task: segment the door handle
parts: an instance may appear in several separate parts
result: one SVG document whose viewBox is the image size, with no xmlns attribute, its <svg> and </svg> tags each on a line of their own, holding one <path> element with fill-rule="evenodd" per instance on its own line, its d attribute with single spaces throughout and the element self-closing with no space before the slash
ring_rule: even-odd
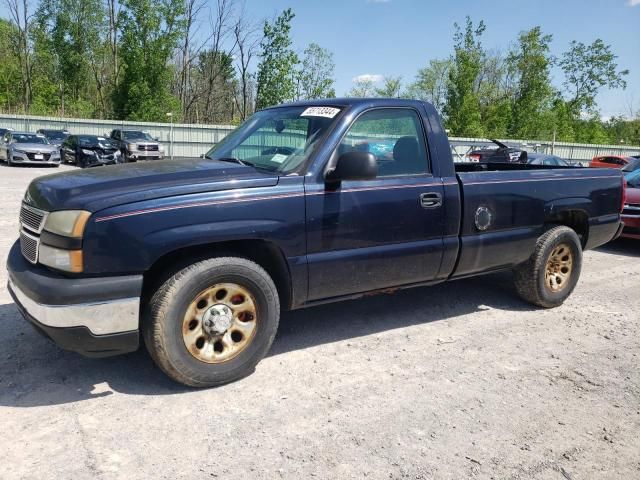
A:
<svg viewBox="0 0 640 480">
<path fill-rule="evenodd" d="M 439 193 L 433 192 L 429 192 L 427 193 L 422 193 L 419 197 L 421 207 L 428 209 L 435 208 L 442 206 L 442 197 Z"/>
</svg>

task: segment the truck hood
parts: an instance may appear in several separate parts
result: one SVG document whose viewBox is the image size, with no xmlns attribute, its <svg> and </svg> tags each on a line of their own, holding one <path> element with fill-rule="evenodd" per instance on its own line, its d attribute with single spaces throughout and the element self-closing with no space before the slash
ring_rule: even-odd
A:
<svg viewBox="0 0 640 480">
<path fill-rule="evenodd" d="M 275 186 L 278 181 L 278 176 L 256 170 L 252 167 L 204 159 L 187 159 L 183 160 L 131 163 L 55 174 L 41 177 L 32 181 L 25 194 L 25 202 L 35 207 L 48 211 L 79 209 L 95 212 L 107 208 L 128 203 L 172 196 L 233 189 Z"/>
</svg>

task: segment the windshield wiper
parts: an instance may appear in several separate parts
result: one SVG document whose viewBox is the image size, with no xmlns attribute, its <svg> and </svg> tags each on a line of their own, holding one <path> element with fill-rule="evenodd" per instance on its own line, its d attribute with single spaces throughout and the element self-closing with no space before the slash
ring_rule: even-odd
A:
<svg viewBox="0 0 640 480">
<path fill-rule="evenodd" d="M 205 158 L 212 160 L 222 161 L 223 162 L 236 163 L 241 165 L 246 166 L 254 167 L 254 164 L 251 163 L 243 160 L 241 160 L 235 157 L 227 157 L 213 158 L 209 156 L 205 156 Z"/>
</svg>

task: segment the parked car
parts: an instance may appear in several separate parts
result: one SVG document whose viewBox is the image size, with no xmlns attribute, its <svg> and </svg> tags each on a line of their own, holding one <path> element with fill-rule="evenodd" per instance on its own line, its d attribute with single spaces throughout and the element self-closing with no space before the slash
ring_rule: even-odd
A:
<svg viewBox="0 0 640 480">
<path fill-rule="evenodd" d="M 626 173 L 635 171 L 636 170 L 640 169 L 640 157 L 631 157 L 631 159 L 621 170 Z"/>
<path fill-rule="evenodd" d="M 527 163 L 533 165 L 556 166 L 569 167 L 573 166 L 567 162 L 559 157 L 553 155 L 537 153 L 528 153 Z"/>
<path fill-rule="evenodd" d="M 590 167 L 595 168 L 622 168 L 631 161 L 631 157 L 615 155 L 608 155 L 604 156 L 598 156 L 593 158 L 590 163 Z"/>
<path fill-rule="evenodd" d="M 2 139 L 6 133 L 14 130 L 11 128 L 0 128 L 0 139 Z"/>
<path fill-rule="evenodd" d="M 69 130 L 63 129 L 65 130 L 53 129 L 40 129 L 36 132 L 43 135 L 48 139 L 51 144 L 58 145 L 62 144 L 65 138 L 67 138 L 70 134 Z"/>
<path fill-rule="evenodd" d="M 82 168 L 94 166 L 121 163 L 122 159 L 122 155 L 117 144 L 113 141 L 104 137 L 92 135 L 71 135 L 62 142 L 61 151 L 62 161 L 66 163 L 72 163 Z"/>
<path fill-rule="evenodd" d="M 276 334 L 281 311 L 510 269 L 515 271 L 515 289 L 528 303 L 545 308 L 557 307 L 571 294 L 580 276 L 583 250 L 599 246 L 620 235 L 624 184 L 620 171 L 565 168 L 546 169 L 522 164 L 454 164 L 447 137 L 434 106 L 418 101 L 395 99 L 334 99 L 281 105 L 258 112 L 199 159 L 154 162 L 39 177 L 30 183 L 22 204 L 20 237 L 8 256 L 9 290 L 26 319 L 64 348 L 97 357 L 137 350 L 140 334 L 157 365 L 175 381 L 199 387 L 223 384 L 248 375 L 266 354 Z M 358 148 L 364 137 L 374 141 L 396 135 L 391 160 Z M 289 154 L 278 148 L 286 143 Z"/>
<path fill-rule="evenodd" d="M 622 219 L 625 225 L 621 236 L 636 239 L 640 239 L 640 168 L 625 174 L 625 180 L 627 185 L 626 194 L 626 198 L 622 215 Z"/>
<path fill-rule="evenodd" d="M 486 148 L 474 150 L 467 155 L 468 160 L 472 162 L 487 163 L 526 163 L 528 154 L 526 151 L 513 147 L 509 147 L 505 144 L 494 139 L 490 139 L 490 141 L 497 145 L 497 148 Z"/>
<path fill-rule="evenodd" d="M 159 160 L 164 158 L 164 146 L 156 139 L 151 136 L 149 132 L 138 130 L 115 129 L 111 131 L 109 138 L 117 144 L 123 155 L 125 162 L 134 162 L 138 160 Z"/>
<path fill-rule="evenodd" d="M 58 166 L 60 162 L 60 156 L 58 146 L 50 144 L 44 135 L 26 132 L 21 132 L 7 131 L 0 143 L 0 160 L 4 160 L 9 167 L 16 164 L 33 164 Z"/>
</svg>

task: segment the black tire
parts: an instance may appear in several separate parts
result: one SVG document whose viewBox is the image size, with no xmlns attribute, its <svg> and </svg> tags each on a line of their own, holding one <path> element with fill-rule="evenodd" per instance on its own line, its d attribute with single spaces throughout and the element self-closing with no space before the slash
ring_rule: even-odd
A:
<svg viewBox="0 0 640 480">
<path fill-rule="evenodd" d="M 172 379 L 187 386 L 198 387 L 208 387 L 222 385 L 242 378 L 252 373 L 256 365 L 267 353 L 274 339 L 279 322 L 280 308 L 277 290 L 271 278 L 262 267 L 246 259 L 234 257 L 221 257 L 202 260 L 184 268 L 171 276 L 157 289 L 144 309 L 142 331 L 146 347 L 156 364 Z M 189 306 L 201 292 L 219 283 L 234 283 L 246 289 L 256 301 L 256 331 L 248 345 L 235 356 L 221 363 L 206 363 L 190 353 L 183 338 L 183 320 Z"/>
<path fill-rule="evenodd" d="M 582 249 L 580 239 L 574 230 L 565 226 L 555 226 L 550 228 L 542 235 L 538 239 L 534 252 L 528 261 L 515 268 L 515 284 L 518 294 L 526 301 L 534 305 L 546 308 L 552 308 L 561 305 L 573 291 L 579 279 L 582 262 Z M 562 258 L 571 258 L 571 266 L 566 278 L 561 285 L 555 285 L 558 290 L 554 291 L 553 282 L 549 282 L 545 275 L 547 268 L 547 264 L 553 252 L 558 250 Z M 564 244 L 568 247 L 570 255 L 561 248 Z"/>
</svg>

